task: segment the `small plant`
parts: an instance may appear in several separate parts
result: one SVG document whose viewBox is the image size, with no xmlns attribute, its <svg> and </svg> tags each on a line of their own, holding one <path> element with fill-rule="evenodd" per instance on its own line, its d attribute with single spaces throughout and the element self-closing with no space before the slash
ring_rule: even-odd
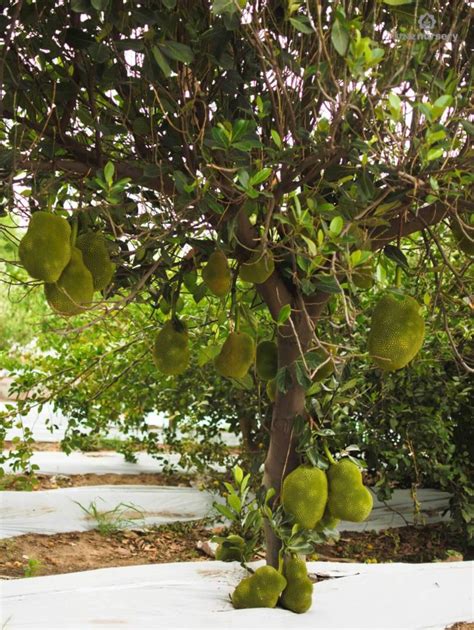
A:
<svg viewBox="0 0 474 630">
<path fill-rule="evenodd" d="M 135 505 L 121 502 L 114 508 L 110 510 L 101 511 L 97 506 L 95 501 L 90 503 L 88 509 L 78 502 L 75 502 L 87 515 L 91 519 L 97 520 L 97 531 L 102 535 L 107 536 L 127 528 L 141 526 L 143 526 L 144 512 Z"/>
<path fill-rule="evenodd" d="M 24 568 L 24 577 L 28 578 L 37 576 L 42 568 L 41 561 L 35 558 L 28 558 L 27 564 Z"/>
</svg>

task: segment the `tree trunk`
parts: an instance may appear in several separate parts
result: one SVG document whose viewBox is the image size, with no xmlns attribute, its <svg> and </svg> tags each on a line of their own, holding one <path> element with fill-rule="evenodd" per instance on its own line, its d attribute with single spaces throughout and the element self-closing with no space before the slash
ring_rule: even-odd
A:
<svg viewBox="0 0 474 630">
<path fill-rule="evenodd" d="M 299 465 L 298 457 L 296 451 L 296 441 L 293 432 L 294 421 L 298 415 L 303 415 L 305 407 L 305 391 L 296 381 L 292 372 L 292 384 L 286 393 L 277 392 L 276 399 L 274 404 L 269 448 L 265 462 L 265 468 L 263 482 L 266 488 L 273 488 L 277 491 L 274 500 L 278 500 L 283 479 L 294 469 Z M 279 335 L 278 342 L 278 359 L 279 367 L 291 365 L 300 355 L 300 351 L 297 340 L 293 333 L 287 336 Z M 281 544 L 266 521 L 265 526 L 266 554 L 267 564 L 278 568 L 278 554 Z M 288 334 L 287 330 L 282 334 Z"/>
</svg>

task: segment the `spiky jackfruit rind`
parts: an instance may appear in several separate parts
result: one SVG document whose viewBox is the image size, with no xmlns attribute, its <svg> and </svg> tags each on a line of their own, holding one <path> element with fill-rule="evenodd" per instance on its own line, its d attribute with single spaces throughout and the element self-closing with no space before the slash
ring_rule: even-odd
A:
<svg viewBox="0 0 474 630">
<path fill-rule="evenodd" d="M 45 283 L 44 288 L 46 299 L 51 308 L 57 313 L 66 317 L 79 314 L 85 312 L 92 302 L 94 290 L 92 275 L 84 264 L 81 251 L 73 246 L 71 253 L 71 259 L 56 283 Z"/>
<path fill-rule="evenodd" d="M 241 562 L 244 560 L 245 546 L 245 541 L 241 536 L 232 534 L 227 537 L 225 541 L 218 545 L 215 556 L 216 560 L 227 562 L 236 561 Z"/>
<path fill-rule="evenodd" d="M 233 378 L 243 378 L 247 373 L 255 358 L 255 343 L 252 337 L 244 332 L 232 332 L 228 336 L 214 362 L 217 372 L 224 377 Z"/>
<path fill-rule="evenodd" d="M 240 279 L 244 281 L 256 284 L 262 284 L 270 277 L 274 270 L 274 260 L 272 252 L 269 250 L 264 251 L 266 252 L 258 251 L 254 252 L 249 259 L 249 260 L 241 265 L 239 273 Z"/>
<path fill-rule="evenodd" d="M 266 340 L 259 343 L 256 350 L 256 367 L 257 375 L 263 380 L 268 381 L 276 377 L 278 369 L 278 352 L 277 345 L 272 341 Z"/>
<path fill-rule="evenodd" d="M 269 566 L 265 566 L 257 569 L 254 574 L 249 577 L 245 578 L 238 584 L 231 597 L 233 605 L 236 609 L 253 608 L 274 608 L 278 601 L 280 595 L 287 585 L 286 579 L 275 569 Z"/>
<path fill-rule="evenodd" d="M 276 379 L 272 379 L 266 383 L 266 393 L 270 401 L 273 402 L 275 401 L 277 392 L 277 384 Z"/>
<path fill-rule="evenodd" d="M 327 505 L 326 509 L 322 518 L 316 526 L 316 531 L 322 531 L 326 529 L 329 530 L 335 530 L 339 524 L 340 520 L 332 515 Z"/>
<path fill-rule="evenodd" d="M 333 518 L 353 522 L 361 522 L 367 519 L 371 512 L 373 507 L 373 501 L 372 494 L 363 484 L 361 471 L 357 465 L 348 459 L 344 459 L 337 463 L 330 465 L 327 474 L 329 489 L 328 509 Z"/>
<path fill-rule="evenodd" d="M 283 574 L 287 581 L 287 585 L 280 598 L 280 603 L 282 607 L 295 613 L 301 614 L 307 612 L 310 608 L 312 604 L 313 585 L 307 574 L 306 564 L 303 559 L 296 556 L 290 556 L 285 558 L 284 563 Z"/>
<path fill-rule="evenodd" d="M 293 518 L 294 522 L 306 529 L 313 529 L 323 516 L 328 498 L 328 484 L 326 475 L 324 471 L 318 468 L 305 465 L 301 465 L 294 470 L 285 478 L 282 486 L 281 501 L 285 512 Z"/>
<path fill-rule="evenodd" d="M 19 244 L 19 257 L 22 264 L 31 277 L 49 283 L 56 283 L 71 259 L 71 246 L 70 242 L 71 230 L 68 222 L 62 217 L 43 211 L 37 211 L 31 217 L 27 231 Z"/>
<path fill-rule="evenodd" d="M 407 365 L 416 355 L 422 347 L 425 331 L 424 319 L 420 314 L 420 306 L 415 299 L 409 296 L 402 296 L 390 294 L 386 294 L 378 302 L 372 314 L 371 327 L 368 339 L 368 348 L 370 356 L 377 366 L 387 371 L 392 371 L 400 369 Z"/>
<path fill-rule="evenodd" d="M 221 250 L 217 250 L 211 254 L 205 267 L 203 268 L 202 273 L 203 282 L 211 292 L 218 297 L 225 297 L 230 291 L 232 283 L 232 277 L 227 258 Z"/>
<path fill-rule="evenodd" d="M 83 255 L 84 263 L 91 273 L 93 278 L 95 291 L 99 291 L 104 290 L 110 283 L 115 271 L 115 264 L 111 262 L 105 239 L 102 234 L 94 232 L 87 232 L 78 236 L 76 240 L 76 247 L 80 249 Z"/>
<path fill-rule="evenodd" d="M 153 356 L 154 362 L 159 371 L 166 375 L 172 376 L 181 374 L 186 370 L 189 364 L 190 358 L 189 339 L 186 325 L 183 321 L 177 319 L 168 320 L 156 336 L 153 348 Z"/>
</svg>

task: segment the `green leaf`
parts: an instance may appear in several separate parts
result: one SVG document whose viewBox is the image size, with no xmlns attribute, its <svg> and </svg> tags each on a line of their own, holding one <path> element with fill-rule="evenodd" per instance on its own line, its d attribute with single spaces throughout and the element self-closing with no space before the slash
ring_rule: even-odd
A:
<svg viewBox="0 0 474 630">
<path fill-rule="evenodd" d="M 232 15 L 238 11 L 237 3 L 233 0 L 213 0 L 211 12 L 214 14 L 225 14 Z"/>
<path fill-rule="evenodd" d="M 237 512 L 238 514 L 241 510 L 242 506 L 240 499 L 237 495 L 233 494 L 231 494 L 227 497 L 227 501 L 231 508 Z"/>
<path fill-rule="evenodd" d="M 386 245 L 383 251 L 385 256 L 395 262 L 396 264 L 404 269 L 408 270 L 409 266 L 408 261 L 405 255 L 398 247 L 391 245 Z"/>
<path fill-rule="evenodd" d="M 71 0 L 71 7 L 72 11 L 79 13 L 83 12 L 87 12 L 90 7 L 90 3 L 86 0 Z"/>
<path fill-rule="evenodd" d="M 243 479 L 244 475 L 243 474 L 243 470 L 239 467 L 241 466 L 236 465 L 233 469 L 233 474 L 235 482 L 240 485 Z"/>
<path fill-rule="evenodd" d="M 171 75 L 172 71 L 170 67 L 165 59 L 163 55 L 157 46 L 152 46 L 152 53 L 156 62 L 160 68 L 166 78 L 167 78 Z"/>
<path fill-rule="evenodd" d="M 65 30 L 65 42 L 73 48 L 75 49 L 82 50 L 87 48 L 96 41 L 87 33 L 83 30 L 71 27 Z"/>
<path fill-rule="evenodd" d="M 280 309 L 277 319 L 276 324 L 280 325 L 286 322 L 289 318 L 291 314 L 291 305 L 287 304 Z"/>
<path fill-rule="evenodd" d="M 293 27 L 298 31 L 304 34 L 313 34 L 314 30 L 311 24 L 306 16 L 300 16 L 296 18 L 290 18 L 289 20 Z"/>
<path fill-rule="evenodd" d="M 337 216 L 332 219 L 330 223 L 329 230 L 331 234 L 331 236 L 335 237 L 338 236 L 341 232 L 343 228 L 344 222 L 342 217 L 341 216 Z"/>
<path fill-rule="evenodd" d="M 176 6 L 177 0 L 162 0 L 166 8 L 171 10 L 175 8 Z"/>
<path fill-rule="evenodd" d="M 272 172 L 271 168 L 266 167 L 262 169 L 257 173 L 250 178 L 250 183 L 249 181 L 250 186 L 254 186 L 259 184 L 262 183 L 268 179 Z"/>
<path fill-rule="evenodd" d="M 315 278 L 314 282 L 316 289 L 323 292 L 332 294 L 341 293 L 341 289 L 334 278 L 330 275 L 324 274 L 320 274 Z"/>
<path fill-rule="evenodd" d="M 230 520 L 233 521 L 237 518 L 236 517 L 234 513 L 231 509 L 224 505 L 216 503 L 214 503 L 214 507 L 217 511 Z"/>
<path fill-rule="evenodd" d="M 345 27 L 341 23 L 337 18 L 333 25 L 331 33 L 331 41 L 335 49 L 339 55 L 343 56 L 346 54 L 349 42 L 349 35 Z"/>
<path fill-rule="evenodd" d="M 113 179 L 115 171 L 115 168 L 113 163 L 109 161 L 105 166 L 104 169 L 104 178 L 107 184 L 110 186 L 113 184 Z"/>
<path fill-rule="evenodd" d="M 392 6 L 400 6 L 410 4 L 414 1 L 412 0 L 381 0 L 386 4 Z"/>
<path fill-rule="evenodd" d="M 279 149 L 283 148 L 282 147 L 282 141 L 280 136 L 276 130 L 272 129 L 271 131 L 271 135 L 274 142 Z"/>
<path fill-rule="evenodd" d="M 91 5 L 98 11 L 104 11 L 108 8 L 110 0 L 91 0 Z"/>
<path fill-rule="evenodd" d="M 176 42 L 170 41 L 166 41 L 159 45 L 161 50 L 165 55 L 171 59 L 187 64 L 191 63 L 194 57 L 193 53 L 190 47 L 186 45 Z"/>
<path fill-rule="evenodd" d="M 433 147 L 428 151 L 427 156 L 427 161 L 432 161 L 438 159 L 443 156 L 444 150 L 443 148 L 439 147 Z"/>
<path fill-rule="evenodd" d="M 466 120 L 462 120 L 461 123 L 461 124 L 466 132 L 470 135 L 474 135 L 474 124 Z"/>
</svg>

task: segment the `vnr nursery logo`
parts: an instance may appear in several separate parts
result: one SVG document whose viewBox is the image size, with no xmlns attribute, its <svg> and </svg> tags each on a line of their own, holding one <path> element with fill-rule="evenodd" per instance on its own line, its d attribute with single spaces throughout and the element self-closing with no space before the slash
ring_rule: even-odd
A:
<svg viewBox="0 0 474 630">
<path fill-rule="evenodd" d="M 432 40 L 457 41 L 458 35 L 454 33 L 440 33 L 436 32 L 436 25 L 437 27 L 436 19 L 432 13 L 424 13 L 418 17 L 418 26 L 419 30 L 417 32 L 403 33 L 397 33 L 397 39 L 400 41 Z"/>
</svg>

